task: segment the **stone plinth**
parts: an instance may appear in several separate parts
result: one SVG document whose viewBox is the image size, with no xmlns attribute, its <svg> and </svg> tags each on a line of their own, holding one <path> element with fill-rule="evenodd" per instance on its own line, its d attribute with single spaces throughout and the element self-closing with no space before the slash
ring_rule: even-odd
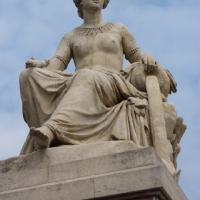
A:
<svg viewBox="0 0 200 200">
<path fill-rule="evenodd" d="M 64 146 L 33 153 L 28 155 L 9 159 L 4 161 L 0 161 L 0 200 L 68 200 L 91 199 L 127 200 L 131 199 L 138 200 L 186 200 L 186 197 L 171 175 L 157 156 L 152 148 L 144 148 L 138 149 L 132 142 L 105 142 L 96 144 L 73 146 Z"/>
</svg>

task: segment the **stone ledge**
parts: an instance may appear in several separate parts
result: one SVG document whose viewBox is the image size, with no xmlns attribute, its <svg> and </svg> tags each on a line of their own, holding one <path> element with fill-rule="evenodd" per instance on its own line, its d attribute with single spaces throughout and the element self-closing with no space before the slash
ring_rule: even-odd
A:
<svg viewBox="0 0 200 200">
<path fill-rule="evenodd" d="M 137 192 L 133 192 L 121 194 L 104 197 L 96 198 L 94 199 L 98 200 L 171 200 L 171 199 L 168 195 L 163 188 L 156 188 L 154 189 L 146 190 Z M 93 199 L 89 199 L 87 200 L 91 200 Z"/>
<path fill-rule="evenodd" d="M 154 152 L 153 148 L 148 148 L 138 149 L 132 142 L 107 142 L 95 144 L 72 146 L 66 146 L 45 150 L 47 151 L 38 152 L 0 162 L 0 200 L 23 200 L 27 199 L 36 200 L 67 200 L 91 199 L 100 198 L 114 198 L 113 196 L 133 194 L 143 191 L 152 191 L 156 188 L 161 188 L 172 200 L 187 200 L 184 194 L 176 183 L 171 175 Z"/>
</svg>

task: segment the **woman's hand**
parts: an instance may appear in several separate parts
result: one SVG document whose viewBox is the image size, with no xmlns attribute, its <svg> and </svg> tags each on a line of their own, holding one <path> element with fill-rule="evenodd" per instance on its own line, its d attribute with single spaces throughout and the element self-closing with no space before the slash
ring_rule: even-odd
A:
<svg viewBox="0 0 200 200">
<path fill-rule="evenodd" d="M 46 67 L 49 63 L 49 60 L 45 60 L 43 61 L 37 60 L 34 58 L 30 58 L 26 63 L 26 68 L 33 68 L 37 67 L 38 68 L 42 68 Z"/>
<path fill-rule="evenodd" d="M 146 65 L 146 69 L 145 70 L 147 74 L 149 74 L 156 73 L 158 69 L 158 64 L 154 57 L 152 55 L 148 54 L 143 54 L 142 57 L 142 63 Z"/>
</svg>

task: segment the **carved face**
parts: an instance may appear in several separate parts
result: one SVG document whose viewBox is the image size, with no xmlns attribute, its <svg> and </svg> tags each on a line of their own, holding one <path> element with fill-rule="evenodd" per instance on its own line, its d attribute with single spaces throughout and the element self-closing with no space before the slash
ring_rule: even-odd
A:
<svg viewBox="0 0 200 200">
<path fill-rule="evenodd" d="M 83 6 L 85 10 L 86 9 L 93 10 L 95 9 L 97 10 L 99 9 L 103 9 L 101 8 L 105 9 L 109 3 L 110 0 L 73 0 L 75 4 L 78 9 L 78 13 L 81 18 L 83 18 Z"/>
<path fill-rule="evenodd" d="M 90 9 L 94 10 L 98 10 L 103 9 L 104 4 L 104 0 L 82 0 L 81 5 L 82 3 L 82 8 L 86 10 L 92 10 Z"/>
</svg>

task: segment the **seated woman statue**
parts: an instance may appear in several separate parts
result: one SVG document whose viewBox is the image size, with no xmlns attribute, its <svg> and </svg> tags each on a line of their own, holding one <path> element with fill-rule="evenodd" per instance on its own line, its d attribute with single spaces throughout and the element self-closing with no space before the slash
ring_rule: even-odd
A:
<svg viewBox="0 0 200 200">
<path fill-rule="evenodd" d="M 30 128 L 30 134 L 21 153 L 27 153 L 38 149 L 65 144 L 73 144 L 90 143 L 102 141 L 121 140 L 128 140 L 133 142 L 139 147 L 151 146 L 152 142 L 149 125 L 147 96 L 144 84 L 137 81 L 137 71 L 145 73 L 157 72 L 161 77 L 160 85 L 163 96 L 167 96 L 175 87 L 170 75 L 167 71 L 159 67 L 155 59 L 151 56 L 147 54 L 142 54 L 136 44 L 136 41 L 124 25 L 102 21 L 102 9 L 107 7 L 109 0 L 74 0 L 79 16 L 84 20 L 83 24 L 72 31 L 64 35 L 57 49 L 55 54 L 50 60 L 40 61 L 33 58 L 26 62 L 27 69 L 21 73 L 20 80 L 22 103 L 23 101 L 23 112 L 24 118 Z M 66 68 L 72 58 L 75 64 L 76 70 L 74 74 L 70 74 L 63 72 Z M 123 70 L 123 55 L 131 64 L 127 70 Z"/>
</svg>

